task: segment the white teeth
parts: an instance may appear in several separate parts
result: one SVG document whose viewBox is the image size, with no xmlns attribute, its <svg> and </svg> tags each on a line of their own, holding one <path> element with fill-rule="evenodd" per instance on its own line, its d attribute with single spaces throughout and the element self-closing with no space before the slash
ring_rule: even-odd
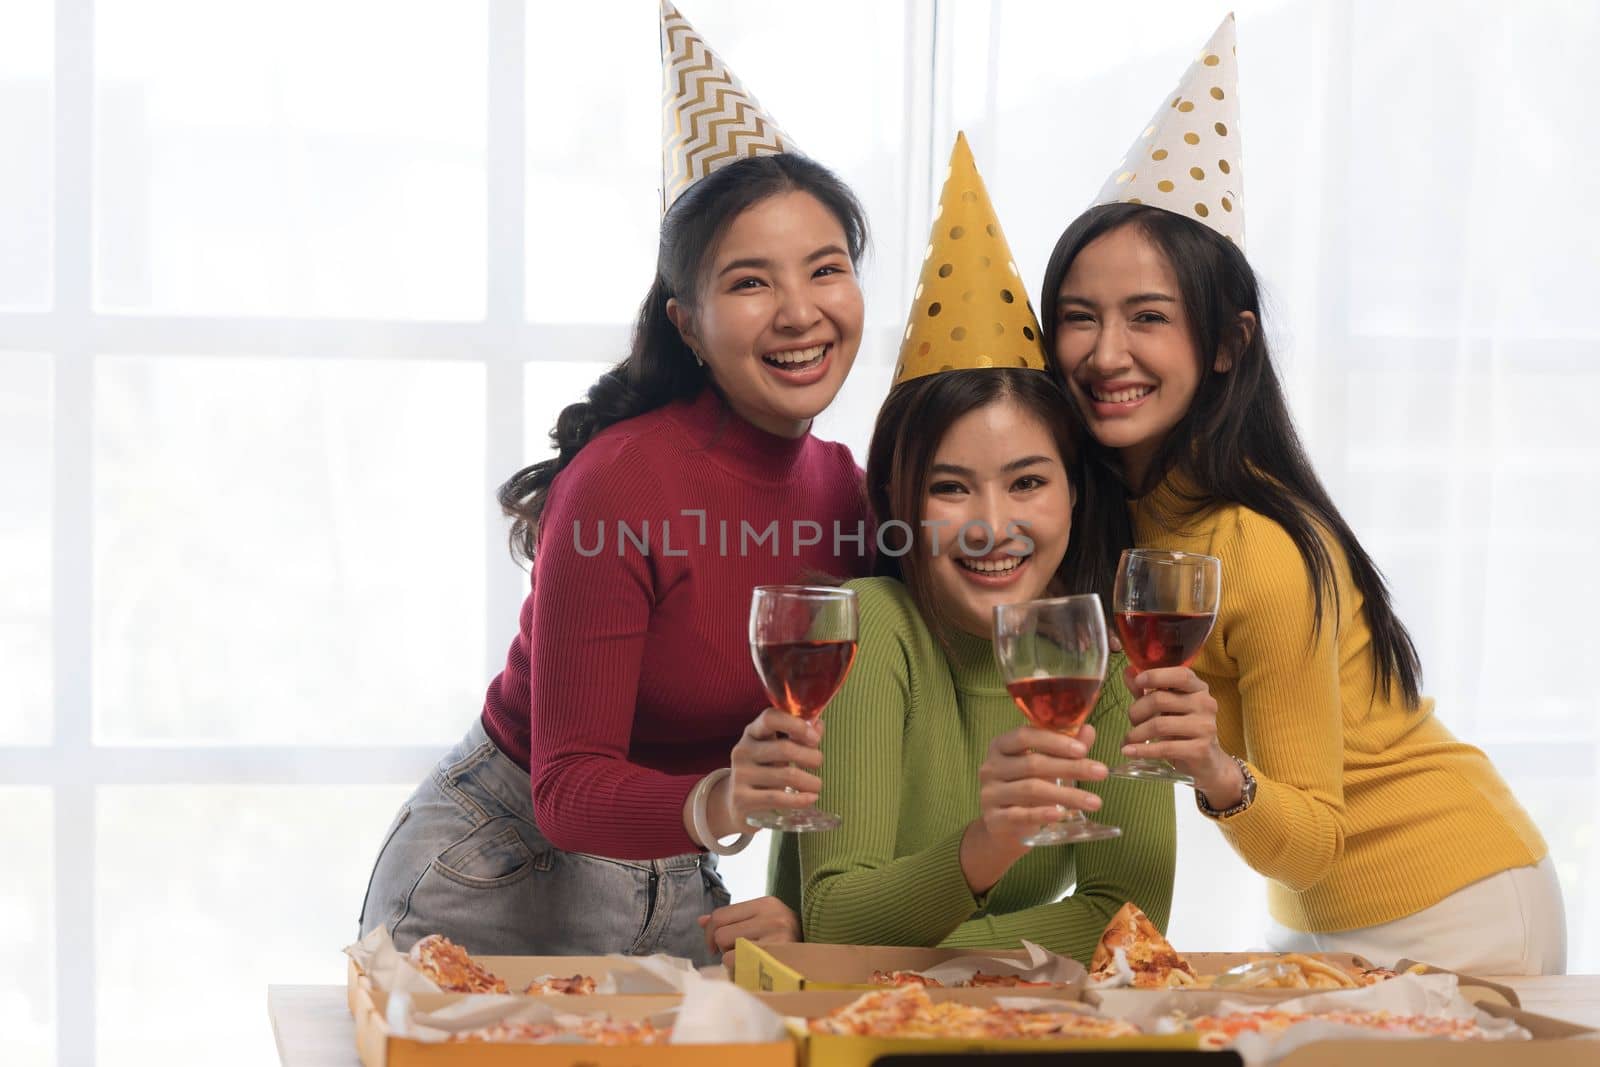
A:
<svg viewBox="0 0 1600 1067">
<path fill-rule="evenodd" d="M 1126 403 L 1143 397 L 1154 391 L 1154 386 L 1138 386 L 1113 393 L 1108 393 L 1097 390 L 1092 390 L 1092 394 L 1097 401 L 1105 403 Z"/>
<path fill-rule="evenodd" d="M 809 348 L 768 354 L 763 357 L 766 361 L 784 366 L 812 362 L 821 357 L 827 348 L 827 344 L 820 344 Z"/>
<path fill-rule="evenodd" d="M 981 573 L 996 574 L 1010 573 L 1029 557 L 1021 557 L 1008 557 L 990 560 L 964 559 L 957 560 L 964 568 Z"/>
</svg>

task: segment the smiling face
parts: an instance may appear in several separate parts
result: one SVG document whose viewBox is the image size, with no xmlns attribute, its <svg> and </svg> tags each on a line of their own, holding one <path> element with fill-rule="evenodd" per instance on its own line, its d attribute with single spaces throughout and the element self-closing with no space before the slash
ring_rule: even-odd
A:
<svg viewBox="0 0 1600 1067">
<path fill-rule="evenodd" d="M 1072 490 L 1054 434 L 1036 414 L 1008 396 L 967 413 L 953 422 L 936 449 L 927 476 L 921 516 L 928 529 L 922 540 L 929 585 L 943 615 L 965 632 L 986 638 L 991 636 L 994 605 L 1034 600 L 1044 595 L 1065 555 L 1071 530 Z"/>
<path fill-rule="evenodd" d="M 862 334 L 864 306 L 843 226 L 827 207 L 808 192 L 790 191 L 763 199 L 738 215 L 718 241 L 703 272 L 694 307 L 670 299 L 667 312 L 691 349 L 705 362 L 710 375 L 734 411 L 749 422 L 772 433 L 792 437 L 803 434 L 813 418 L 832 402 L 853 364 Z"/>
<path fill-rule="evenodd" d="M 1123 225 L 1093 240 L 1077 254 L 1059 289 L 1054 354 L 1092 434 L 1103 445 L 1117 450 L 1131 484 L 1142 485 L 1152 457 L 1189 408 L 1200 381 L 1202 368 L 1176 276 L 1165 255 L 1134 225 Z"/>
</svg>

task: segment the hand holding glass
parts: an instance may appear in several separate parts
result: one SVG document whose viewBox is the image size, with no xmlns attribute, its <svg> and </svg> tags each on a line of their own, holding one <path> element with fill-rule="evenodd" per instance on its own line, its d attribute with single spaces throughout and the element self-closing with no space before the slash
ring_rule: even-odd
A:
<svg viewBox="0 0 1600 1067">
<path fill-rule="evenodd" d="M 1181 552 L 1136 549 L 1122 552 L 1115 579 L 1113 604 L 1116 626 L 1127 658 L 1140 672 L 1159 668 L 1187 666 L 1196 658 L 1214 626 L 1220 598 L 1220 561 L 1212 556 Z M 1111 776 L 1193 785 L 1193 779 L 1177 770 L 1169 761 L 1159 759 L 1132 759 L 1110 769 Z"/>
<path fill-rule="evenodd" d="M 842 588 L 801 586 L 758 586 L 753 593 L 748 633 L 756 669 L 773 706 L 808 723 L 815 722 L 846 679 L 857 649 L 858 608 L 854 591 Z M 842 822 L 841 817 L 812 808 L 775 809 L 750 815 L 746 821 L 751 827 L 798 832 L 836 829 Z"/>
<path fill-rule="evenodd" d="M 1075 737 L 1094 708 L 1103 680 L 1108 658 L 1108 643 L 1101 600 L 1091 594 L 996 606 L 994 610 L 994 647 L 1007 689 L 1023 714 L 1037 726 Z M 1076 810 L 1066 810 L 1058 822 L 1045 826 L 1022 841 L 1030 847 L 1120 837 L 1120 828 L 1093 822 Z"/>
</svg>

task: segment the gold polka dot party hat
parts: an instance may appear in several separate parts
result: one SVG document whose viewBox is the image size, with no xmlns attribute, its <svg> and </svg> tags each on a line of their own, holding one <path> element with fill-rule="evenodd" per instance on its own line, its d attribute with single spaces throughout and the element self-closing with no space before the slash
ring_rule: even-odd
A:
<svg viewBox="0 0 1600 1067">
<path fill-rule="evenodd" d="M 986 368 L 1046 368 L 1038 322 L 1025 293 L 1024 284 L 964 135 L 957 135 L 896 367 L 894 383 L 947 371 Z"/>
<path fill-rule="evenodd" d="M 795 150 L 791 141 L 687 20 L 669 1 L 661 0 L 660 33 L 663 81 L 662 209 L 663 213 L 694 183 L 726 165 L 745 158 L 784 153 Z"/>
<path fill-rule="evenodd" d="M 1096 197 L 1095 204 L 1126 202 L 1149 204 L 1193 219 L 1244 247 L 1243 183 L 1242 158 L 1238 120 L 1237 71 L 1234 16 L 1229 13 L 1173 91 L 1169 93 Z"/>
</svg>

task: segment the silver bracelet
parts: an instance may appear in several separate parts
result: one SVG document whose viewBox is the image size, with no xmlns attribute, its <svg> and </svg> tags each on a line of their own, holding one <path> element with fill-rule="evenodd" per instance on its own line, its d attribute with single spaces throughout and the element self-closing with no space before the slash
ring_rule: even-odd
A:
<svg viewBox="0 0 1600 1067">
<path fill-rule="evenodd" d="M 1203 792 L 1197 789 L 1194 791 L 1198 808 L 1203 815 L 1215 820 L 1225 819 L 1238 814 L 1248 809 L 1254 801 L 1257 789 L 1257 781 L 1244 759 L 1230 755 L 1242 773 L 1241 799 L 1233 806 L 1224 810 L 1218 810 L 1213 808 Z"/>
<path fill-rule="evenodd" d="M 734 855 L 743 851 L 753 839 L 755 831 L 746 831 L 730 844 L 724 845 L 711 831 L 707 810 L 710 792 L 721 781 L 732 776 L 731 768 L 723 767 L 707 775 L 695 786 L 691 799 L 691 817 L 695 836 L 707 851 L 723 856 Z"/>
</svg>

